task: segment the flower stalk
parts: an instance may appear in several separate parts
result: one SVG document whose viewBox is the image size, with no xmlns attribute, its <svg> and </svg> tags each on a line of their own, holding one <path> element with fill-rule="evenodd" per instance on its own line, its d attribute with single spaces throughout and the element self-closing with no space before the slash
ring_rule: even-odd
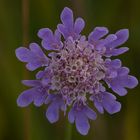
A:
<svg viewBox="0 0 140 140">
<path fill-rule="evenodd" d="M 66 122 L 66 129 L 65 136 L 65 140 L 72 140 L 72 124 L 70 124 L 67 120 Z"/>
</svg>

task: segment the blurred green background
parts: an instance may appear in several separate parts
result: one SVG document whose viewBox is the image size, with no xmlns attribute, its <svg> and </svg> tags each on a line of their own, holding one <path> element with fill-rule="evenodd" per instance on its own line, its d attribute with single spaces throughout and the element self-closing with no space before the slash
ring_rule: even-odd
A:
<svg viewBox="0 0 140 140">
<path fill-rule="evenodd" d="M 131 74 L 136 76 L 139 80 L 140 74 L 140 24 L 140 0 L 66 0 L 0 0 L 0 140 L 10 140 L 8 139 L 17 140 L 66 140 L 67 118 L 61 114 L 60 121 L 55 124 L 50 124 L 45 117 L 45 106 L 37 108 L 32 105 L 30 107 L 22 109 L 16 106 L 16 101 L 17 97 L 24 88 L 20 81 L 25 78 L 29 79 L 33 78 L 33 74 L 25 71 L 24 65 L 15 58 L 15 49 L 20 46 L 29 42 L 40 42 L 36 34 L 39 29 L 44 27 L 48 27 L 55 30 L 56 26 L 60 21 L 59 16 L 63 8 L 67 6 L 73 9 L 75 16 L 80 16 L 84 18 L 86 23 L 86 26 L 83 32 L 87 35 L 95 26 L 105 26 L 109 28 L 111 33 L 115 33 L 118 29 L 125 28 L 129 28 L 130 32 L 130 37 L 128 41 L 125 45 L 130 48 L 130 52 L 118 57 L 122 59 L 124 65 L 130 67 Z M 87 136 L 81 136 L 76 130 L 74 124 L 72 127 L 72 131 L 71 140 L 140 140 L 140 90 L 139 85 L 136 89 L 130 90 L 127 96 L 123 97 L 118 97 L 118 100 L 122 102 L 122 111 L 111 116 L 106 113 L 103 115 L 98 114 L 97 120 L 91 122 L 91 128 Z"/>
</svg>

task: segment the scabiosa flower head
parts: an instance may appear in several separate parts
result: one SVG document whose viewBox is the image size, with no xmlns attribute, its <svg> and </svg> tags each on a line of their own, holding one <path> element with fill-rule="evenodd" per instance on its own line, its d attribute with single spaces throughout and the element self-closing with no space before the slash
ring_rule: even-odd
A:
<svg viewBox="0 0 140 140">
<path fill-rule="evenodd" d="M 53 33 L 49 28 L 44 28 L 39 30 L 38 35 L 42 40 L 42 46 L 44 50 L 49 52 L 47 57 L 39 45 L 35 43 L 31 43 L 29 46 L 29 49 L 22 47 L 16 49 L 16 55 L 19 60 L 23 62 L 26 62 L 26 66 L 28 70 L 32 71 L 43 66 L 44 70 L 40 71 L 36 74 L 36 80 L 23 80 L 23 84 L 32 88 L 21 93 L 17 100 L 17 104 L 21 107 L 25 107 L 33 102 L 35 106 L 40 106 L 45 103 L 48 107 L 46 112 L 46 116 L 51 123 L 58 121 L 59 117 L 59 112 L 60 110 L 64 112 L 64 115 L 68 113 L 68 117 L 70 124 L 75 122 L 77 130 L 83 135 L 86 135 L 90 129 L 89 120 L 96 120 L 96 113 L 88 106 L 90 101 L 100 113 L 104 113 L 104 110 L 111 114 L 118 112 L 121 108 L 121 104 L 117 101 L 115 95 L 107 91 L 109 88 L 117 94 L 123 96 L 127 94 L 127 88 L 134 88 L 138 83 L 137 79 L 133 76 L 129 75 L 129 68 L 123 67 L 121 61 L 118 59 L 111 59 L 112 56 L 117 56 L 126 52 L 129 49 L 126 47 L 118 47 L 127 41 L 129 34 L 127 29 L 122 29 L 114 34 L 108 34 L 108 29 L 105 27 L 97 27 L 91 32 L 87 38 L 80 34 L 86 24 L 82 18 L 78 18 L 74 21 L 73 17 L 73 13 L 70 9 L 66 7 L 61 14 L 61 18 L 62 24 L 58 24 L 56 31 Z M 70 108 L 69 112 L 66 110 Z"/>
</svg>

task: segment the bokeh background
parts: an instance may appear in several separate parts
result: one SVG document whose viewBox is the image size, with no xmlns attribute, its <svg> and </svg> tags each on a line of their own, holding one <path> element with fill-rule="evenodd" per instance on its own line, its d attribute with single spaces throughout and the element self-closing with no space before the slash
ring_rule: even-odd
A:
<svg viewBox="0 0 140 140">
<path fill-rule="evenodd" d="M 122 111 L 111 116 L 109 114 L 99 115 L 96 121 L 91 121 L 91 128 L 87 136 L 81 136 L 76 130 L 73 124 L 72 129 L 71 138 L 66 139 L 67 127 L 67 119 L 61 114 L 60 121 L 51 125 L 45 117 L 45 106 L 36 109 L 32 104 L 30 107 L 22 109 L 17 107 L 16 100 L 18 96 L 25 88 L 20 81 L 23 79 L 30 79 L 34 77 L 32 73 L 26 71 L 23 63 L 18 61 L 15 56 L 15 49 L 24 44 L 25 46 L 30 42 L 36 42 L 40 43 L 40 41 L 37 37 L 37 31 L 41 28 L 48 27 L 54 30 L 56 26 L 60 21 L 59 15 L 64 7 L 67 6 L 73 9 L 75 16 L 80 16 L 84 18 L 86 23 L 86 26 L 83 33 L 88 34 L 96 26 L 105 26 L 109 28 L 111 33 L 115 33 L 118 29 L 125 28 L 129 28 L 130 33 L 130 37 L 126 44 L 131 50 L 127 53 L 118 57 L 122 59 L 124 65 L 130 67 L 131 74 L 136 76 L 139 80 L 140 74 L 140 0 L 0 0 L 0 140 L 10 140 L 8 139 L 17 140 L 113 140 L 140 140 L 140 87 L 130 90 L 127 96 L 123 97 L 118 97 L 118 100 L 122 102 Z"/>
</svg>

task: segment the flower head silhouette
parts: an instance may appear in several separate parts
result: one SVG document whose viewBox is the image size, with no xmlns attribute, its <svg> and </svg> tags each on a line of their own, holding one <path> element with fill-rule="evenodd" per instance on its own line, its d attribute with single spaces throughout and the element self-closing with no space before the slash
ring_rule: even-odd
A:
<svg viewBox="0 0 140 140">
<path fill-rule="evenodd" d="M 112 56 L 117 56 L 126 52 L 129 49 L 126 47 L 118 47 L 127 41 L 129 34 L 128 29 L 122 29 L 114 34 L 108 34 L 108 29 L 105 27 L 97 27 L 89 34 L 87 38 L 83 35 L 80 34 L 86 24 L 82 18 L 77 18 L 74 22 L 73 14 L 72 10 L 66 7 L 61 14 L 61 18 L 62 24 L 58 24 L 56 31 L 53 33 L 49 28 L 44 28 L 39 30 L 38 35 L 42 40 L 42 46 L 44 50 L 49 52 L 47 57 L 39 45 L 35 43 L 31 43 L 29 46 L 29 49 L 22 47 L 16 49 L 16 55 L 19 60 L 27 63 L 26 68 L 31 71 L 35 70 L 43 66 L 44 70 L 40 71 L 36 74 L 36 80 L 23 80 L 23 84 L 32 88 L 22 92 L 19 96 L 17 100 L 17 104 L 21 107 L 25 107 L 33 102 L 35 106 L 40 106 L 45 103 L 48 107 L 46 112 L 46 116 L 51 123 L 58 121 L 59 117 L 59 112 L 60 110 L 64 112 L 64 115 L 68 113 L 68 117 L 70 124 L 75 122 L 77 130 L 83 135 L 86 135 L 90 129 L 89 120 L 96 120 L 96 114 L 89 105 L 90 101 L 100 113 L 104 113 L 104 110 L 111 114 L 118 112 L 121 108 L 121 104 L 117 101 L 115 95 L 114 95 L 108 91 L 109 88 L 118 95 L 123 96 L 127 94 L 127 88 L 133 89 L 138 83 L 137 79 L 133 76 L 129 75 L 129 69 L 122 66 L 120 59 L 111 59 Z M 66 110 L 70 108 L 69 112 Z"/>
</svg>

